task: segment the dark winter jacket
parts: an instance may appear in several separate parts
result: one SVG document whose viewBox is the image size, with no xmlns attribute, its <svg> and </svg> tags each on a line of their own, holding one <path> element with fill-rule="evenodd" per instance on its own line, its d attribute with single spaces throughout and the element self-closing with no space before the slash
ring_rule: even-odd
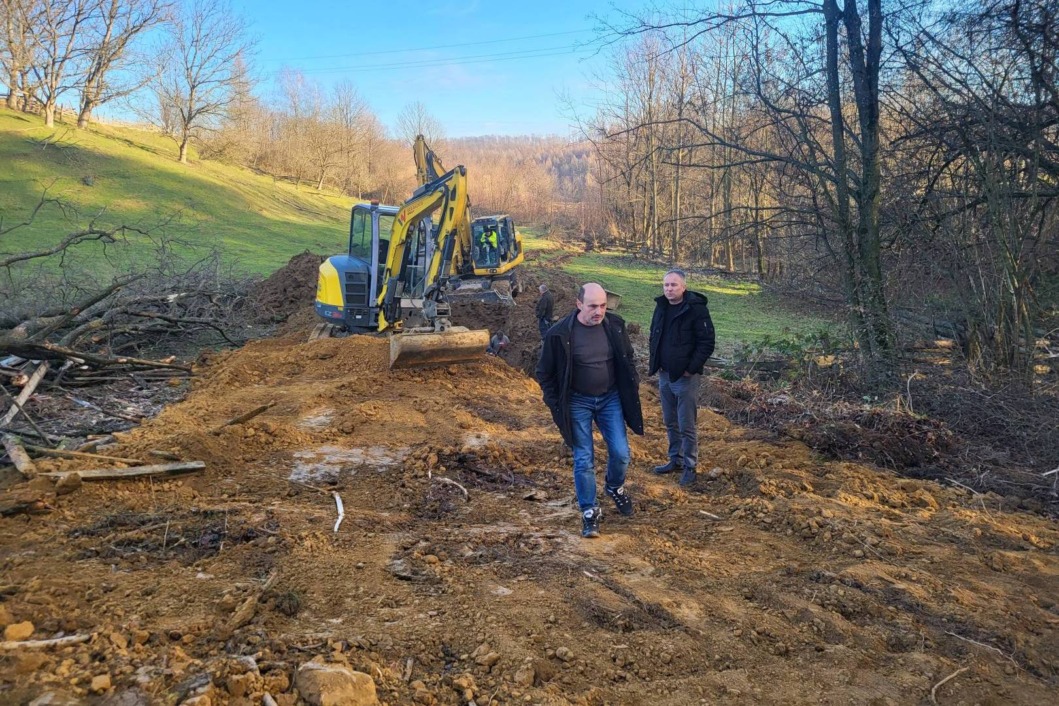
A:
<svg viewBox="0 0 1059 706">
<path fill-rule="evenodd" d="M 544 401 L 551 411 L 554 420 L 567 445 L 572 446 L 572 431 L 570 413 L 570 400 L 573 360 L 571 334 L 577 310 L 550 327 L 543 340 L 540 358 L 536 370 L 536 376 L 542 390 Z M 621 402 L 625 421 L 629 428 L 638 435 L 644 434 L 642 413 L 638 391 L 639 377 L 635 364 L 633 351 L 624 320 L 620 316 L 607 312 L 601 325 L 605 329 L 614 357 L 616 384 Z"/>
<path fill-rule="evenodd" d="M 667 353 L 667 359 L 674 361 L 667 372 L 671 379 L 682 377 L 685 372 L 701 375 L 705 363 L 713 353 L 715 346 L 715 331 L 708 307 L 707 296 L 686 289 L 681 307 L 672 320 L 672 331 L 663 331 L 667 308 L 671 306 L 664 296 L 657 297 L 650 330 L 649 374 L 653 375 L 660 369 L 662 361 L 661 350 L 662 345 L 672 347 Z"/>
<path fill-rule="evenodd" d="M 554 299 L 551 291 L 545 291 L 540 297 L 537 303 L 535 312 L 538 319 L 543 319 L 550 322 L 553 315 Z"/>
</svg>

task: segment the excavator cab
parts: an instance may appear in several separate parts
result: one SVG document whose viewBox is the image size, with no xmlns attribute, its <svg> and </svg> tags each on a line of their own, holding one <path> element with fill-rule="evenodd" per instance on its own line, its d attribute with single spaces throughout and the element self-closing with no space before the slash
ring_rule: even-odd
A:
<svg viewBox="0 0 1059 706">
<path fill-rule="evenodd" d="M 516 240 L 515 229 L 511 218 L 505 214 L 477 218 L 471 223 L 472 241 L 475 245 L 472 251 L 471 271 L 484 270 L 493 275 L 521 254 L 522 243 L 520 238 Z"/>
<path fill-rule="evenodd" d="M 326 322 L 340 329 L 355 333 L 378 331 L 378 319 L 375 302 L 380 290 L 389 248 L 389 235 L 399 208 L 372 203 L 368 204 L 355 204 L 352 209 L 348 248 L 347 254 L 329 257 L 320 267 L 315 308 L 318 315 Z"/>
</svg>

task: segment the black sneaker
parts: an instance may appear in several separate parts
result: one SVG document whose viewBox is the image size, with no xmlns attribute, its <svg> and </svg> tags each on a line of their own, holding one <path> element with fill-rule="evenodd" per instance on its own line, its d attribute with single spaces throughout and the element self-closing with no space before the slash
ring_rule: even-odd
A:
<svg viewBox="0 0 1059 706">
<path fill-rule="evenodd" d="M 671 459 L 665 464 L 653 467 L 652 471 L 654 474 L 661 475 L 667 474 L 682 470 L 682 464 Z"/>
<path fill-rule="evenodd" d="M 596 507 L 583 511 L 582 516 L 582 536 L 586 538 L 596 538 L 600 536 L 599 527 L 601 516 L 601 512 L 600 508 Z"/>
<path fill-rule="evenodd" d="M 679 485 L 683 487 L 689 487 L 694 484 L 697 478 L 696 468 L 692 467 L 685 467 L 682 475 L 678 482 Z"/>
<path fill-rule="evenodd" d="M 605 487 L 605 494 L 613 500 L 620 514 L 627 517 L 634 515 L 634 507 L 633 502 L 623 486 L 615 488 Z"/>
</svg>

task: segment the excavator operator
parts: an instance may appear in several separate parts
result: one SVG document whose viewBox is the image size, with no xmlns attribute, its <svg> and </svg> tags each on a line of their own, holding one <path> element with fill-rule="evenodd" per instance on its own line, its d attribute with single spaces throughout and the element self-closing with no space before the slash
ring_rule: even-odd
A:
<svg viewBox="0 0 1059 706">
<path fill-rule="evenodd" d="M 490 226 L 482 231 L 479 244 L 482 260 L 485 264 L 495 266 L 499 264 L 498 255 L 498 235 L 494 226 Z"/>
</svg>

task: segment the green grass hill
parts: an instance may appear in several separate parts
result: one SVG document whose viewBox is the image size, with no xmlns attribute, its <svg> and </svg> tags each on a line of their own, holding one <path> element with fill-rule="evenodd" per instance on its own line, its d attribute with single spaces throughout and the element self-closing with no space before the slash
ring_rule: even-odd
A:
<svg viewBox="0 0 1059 706">
<path fill-rule="evenodd" d="M 174 142 L 154 132 L 99 124 L 83 131 L 61 123 L 51 130 L 37 117 L 0 108 L 0 231 L 27 220 L 45 193 L 62 204 L 45 204 L 30 224 L 0 237 L 0 251 L 10 253 L 41 249 L 92 223 L 108 228 L 123 224 L 151 232 L 153 238 L 130 234 L 129 239 L 146 247 L 127 249 L 80 246 L 72 257 L 83 259 L 80 265 L 120 267 L 122 256 L 134 257 L 154 245 L 161 236 L 188 244 L 189 255 L 196 246 L 218 246 L 237 270 L 262 275 L 279 268 L 293 255 L 308 249 L 320 253 L 340 252 L 345 247 L 351 199 L 284 182 L 243 169 L 208 161 L 194 161 L 186 166 L 177 162 Z"/>
</svg>

